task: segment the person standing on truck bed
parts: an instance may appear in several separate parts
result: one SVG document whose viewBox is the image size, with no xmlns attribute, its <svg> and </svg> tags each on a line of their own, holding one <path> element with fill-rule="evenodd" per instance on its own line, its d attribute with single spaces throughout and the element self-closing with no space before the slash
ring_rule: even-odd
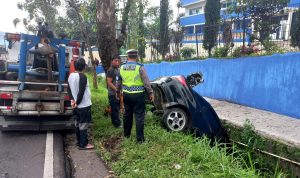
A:
<svg viewBox="0 0 300 178">
<path fill-rule="evenodd" d="M 75 121 L 76 132 L 77 144 L 79 147 L 79 149 L 93 149 L 94 147 L 93 145 L 88 143 L 88 135 L 87 131 L 91 122 L 91 106 L 92 104 L 91 99 L 91 95 L 87 78 L 84 74 L 83 72 L 85 68 L 86 64 L 84 59 L 81 58 L 75 62 L 75 69 L 76 71 L 69 76 L 68 81 L 69 86 L 68 89 L 69 95 L 71 98 L 71 104 L 74 109 Z"/>
</svg>

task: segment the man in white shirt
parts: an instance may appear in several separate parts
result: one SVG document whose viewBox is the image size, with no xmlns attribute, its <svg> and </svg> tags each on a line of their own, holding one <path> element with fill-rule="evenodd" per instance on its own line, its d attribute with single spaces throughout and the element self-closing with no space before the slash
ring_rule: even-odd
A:
<svg viewBox="0 0 300 178">
<path fill-rule="evenodd" d="M 70 74 L 68 81 L 69 86 L 68 91 L 71 98 L 71 102 L 73 109 L 74 107 L 75 122 L 76 132 L 77 144 L 79 147 L 79 149 L 93 149 L 94 147 L 93 145 L 88 143 L 88 137 L 87 130 L 91 122 L 91 106 L 92 104 L 91 99 L 91 95 L 87 78 L 83 73 L 84 70 L 86 65 L 85 60 L 81 58 L 75 62 L 75 72 Z"/>
</svg>

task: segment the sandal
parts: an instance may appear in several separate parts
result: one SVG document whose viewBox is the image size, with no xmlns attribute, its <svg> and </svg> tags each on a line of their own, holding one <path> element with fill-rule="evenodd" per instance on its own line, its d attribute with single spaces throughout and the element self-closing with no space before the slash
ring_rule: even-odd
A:
<svg viewBox="0 0 300 178">
<path fill-rule="evenodd" d="M 90 144 L 88 144 L 84 147 L 79 147 L 79 150 L 89 150 L 94 149 L 94 145 Z"/>
</svg>

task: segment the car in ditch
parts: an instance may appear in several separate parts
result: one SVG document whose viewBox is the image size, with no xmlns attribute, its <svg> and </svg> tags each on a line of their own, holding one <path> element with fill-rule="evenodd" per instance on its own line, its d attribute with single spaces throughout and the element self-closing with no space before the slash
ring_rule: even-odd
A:
<svg viewBox="0 0 300 178">
<path fill-rule="evenodd" d="M 155 98 L 153 103 L 154 107 L 152 110 L 153 113 L 162 116 L 164 126 L 168 129 L 167 130 L 178 132 L 182 131 L 185 132 L 190 131 L 194 132 L 198 136 L 202 136 L 204 135 L 213 140 L 215 140 L 221 143 L 229 143 L 228 135 L 226 129 L 223 127 L 217 114 L 213 108 L 201 95 L 192 88 L 204 82 L 202 73 L 194 73 L 186 77 L 182 76 L 167 76 L 161 77 L 151 82 L 151 86 L 154 91 L 154 98 Z"/>
</svg>

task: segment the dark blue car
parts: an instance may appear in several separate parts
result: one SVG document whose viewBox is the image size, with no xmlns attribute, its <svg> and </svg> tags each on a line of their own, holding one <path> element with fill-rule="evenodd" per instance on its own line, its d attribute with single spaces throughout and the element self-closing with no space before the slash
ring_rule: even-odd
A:
<svg viewBox="0 0 300 178">
<path fill-rule="evenodd" d="M 197 136 L 201 136 L 205 135 L 209 138 L 217 141 L 223 143 L 228 143 L 229 141 L 228 135 L 225 129 L 222 125 L 218 116 L 212 107 L 205 99 L 191 88 L 203 82 L 202 73 L 196 73 L 186 77 L 182 76 L 172 76 L 162 77 L 155 80 L 151 82 L 155 97 L 154 102 L 154 108 L 153 112 L 156 114 L 162 114 L 163 122 L 166 128 L 171 131 L 189 131 L 194 130 Z"/>
</svg>

